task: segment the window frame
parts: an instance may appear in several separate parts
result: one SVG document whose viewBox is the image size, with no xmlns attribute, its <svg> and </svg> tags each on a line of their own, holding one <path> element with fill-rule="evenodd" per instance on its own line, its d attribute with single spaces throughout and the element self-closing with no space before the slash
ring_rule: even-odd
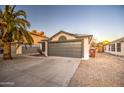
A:
<svg viewBox="0 0 124 93">
<path fill-rule="evenodd" d="M 118 43 L 117 44 L 117 52 L 121 52 L 121 43 Z M 119 47 L 118 45 L 119 44 Z"/>
<path fill-rule="evenodd" d="M 66 41 L 67 40 L 66 36 L 60 36 L 58 40 L 61 42 L 62 41 Z"/>
<path fill-rule="evenodd" d="M 111 51 L 111 45 L 107 46 L 110 48 L 107 50 Z"/>
<path fill-rule="evenodd" d="M 115 44 L 111 44 L 111 51 L 115 52 Z"/>
</svg>

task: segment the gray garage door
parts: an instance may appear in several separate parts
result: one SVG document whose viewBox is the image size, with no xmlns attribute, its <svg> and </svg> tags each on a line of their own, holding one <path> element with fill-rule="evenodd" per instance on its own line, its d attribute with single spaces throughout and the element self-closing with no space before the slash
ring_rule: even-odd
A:
<svg viewBox="0 0 124 93">
<path fill-rule="evenodd" d="M 83 55 L 83 46 L 82 42 L 62 42 L 54 43 L 52 42 L 48 44 L 48 55 L 51 56 L 55 56 L 70 57 L 81 58 Z"/>
</svg>

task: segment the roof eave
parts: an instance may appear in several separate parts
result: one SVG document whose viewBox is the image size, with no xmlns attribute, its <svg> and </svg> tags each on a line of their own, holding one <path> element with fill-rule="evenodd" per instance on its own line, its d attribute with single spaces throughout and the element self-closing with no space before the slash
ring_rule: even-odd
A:
<svg viewBox="0 0 124 93">
<path fill-rule="evenodd" d="M 54 35 L 48 39 L 50 40 L 54 38 L 54 37 L 61 33 L 64 33 L 70 35 L 74 37 L 75 37 L 77 36 L 68 32 L 62 31 L 60 31 Z"/>
</svg>

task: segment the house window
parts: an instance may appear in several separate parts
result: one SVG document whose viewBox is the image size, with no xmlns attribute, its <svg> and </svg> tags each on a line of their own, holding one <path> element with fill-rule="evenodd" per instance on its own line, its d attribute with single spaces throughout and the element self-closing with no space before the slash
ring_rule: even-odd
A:
<svg viewBox="0 0 124 93">
<path fill-rule="evenodd" d="M 121 52 L 121 43 L 117 43 L 117 52 Z"/>
<path fill-rule="evenodd" d="M 115 51 L 115 44 L 111 44 L 111 51 Z"/>
<path fill-rule="evenodd" d="M 65 36 L 61 36 L 59 39 L 59 41 L 66 41 L 67 40 Z"/>
<path fill-rule="evenodd" d="M 110 50 L 110 44 L 109 46 L 109 52 Z"/>
</svg>

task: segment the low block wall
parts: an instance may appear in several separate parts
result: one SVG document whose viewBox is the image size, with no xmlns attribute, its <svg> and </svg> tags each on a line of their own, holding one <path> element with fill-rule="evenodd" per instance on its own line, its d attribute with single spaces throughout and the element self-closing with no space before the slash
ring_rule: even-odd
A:
<svg viewBox="0 0 124 93">
<path fill-rule="evenodd" d="M 25 46 L 27 47 L 23 46 L 22 47 L 22 54 L 29 54 L 38 53 L 38 51 L 37 50 L 41 47 L 37 46 Z"/>
</svg>

